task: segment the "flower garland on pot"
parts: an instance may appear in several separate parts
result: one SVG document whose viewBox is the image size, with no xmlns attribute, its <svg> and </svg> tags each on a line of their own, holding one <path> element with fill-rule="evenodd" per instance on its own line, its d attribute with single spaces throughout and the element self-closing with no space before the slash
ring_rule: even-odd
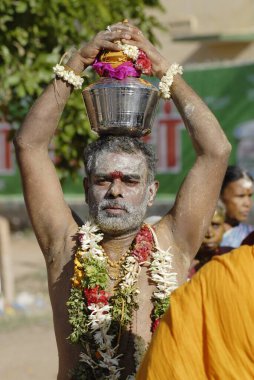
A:
<svg viewBox="0 0 254 380">
<path fill-rule="evenodd" d="M 79 364 L 72 374 L 74 380 L 82 379 L 113 380 L 120 379 L 122 369 L 118 363 L 122 355 L 117 352 L 122 329 L 131 325 L 134 311 L 138 309 L 137 297 L 139 293 L 137 286 L 138 278 L 142 265 L 149 262 L 151 278 L 156 286 L 156 290 L 153 295 L 152 331 L 154 331 L 161 317 L 169 305 L 169 296 L 172 290 L 177 288 L 176 273 L 168 273 L 172 268 L 172 257 L 169 251 L 165 252 L 158 248 L 156 237 L 149 225 L 143 225 L 133 241 L 131 247 L 122 264 L 116 286 L 112 296 L 107 292 L 109 281 L 109 275 L 107 267 L 107 257 L 100 243 L 104 235 L 99 231 L 98 227 L 88 222 L 79 229 L 77 235 L 78 246 L 74 260 L 74 274 L 72 281 L 71 293 L 67 304 L 69 315 L 69 321 L 72 327 L 72 332 L 69 338 L 71 342 L 80 344 L 82 348 Z M 145 351 L 145 341 L 137 335 L 134 342 L 134 356 L 136 371 L 139 366 Z M 134 379 L 136 374 L 128 375 L 127 380 Z"/>
<path fill-rule="evenodd" d="M 139 49 L 135 46 L 126 44 L 122 44 L 118 40 L 117 45 L 121 48 L 121 52 L 113 52 L 103 51 L 98 57 L 92 67 L 101 77 L 108 77 L 117 79 L 121 80 L 127 77 L 140 77 L 142 73 L 148 76 L 152 74 L 152 65 L 150 60 L 146 54 L 143 50 Z"/>
</svg>

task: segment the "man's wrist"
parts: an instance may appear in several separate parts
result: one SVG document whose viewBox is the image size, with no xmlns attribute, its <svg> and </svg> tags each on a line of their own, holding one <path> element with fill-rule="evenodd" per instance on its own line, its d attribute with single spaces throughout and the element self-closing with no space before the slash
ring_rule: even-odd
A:
<svg viewBox="0 0 254 380">
<path fill-rule="evenodd" d="M 81 75 L 83 71 L 87 68 L 88 65 L 86 65 L 83 58 L 79 52 L 77 51 L 72 55 L 66 63 L 66 65 L 76 73 L 76 75 Z"/>
<path fill-rule="evenodd" d="M 169 68 L 170 66 L 170 64 L 165 64 L 167 65 L 163 65 L 156 73 L 157 78 L 160 79 L 163 77 Z"/>
<path fill-rule="evenodd" d="M 173 63 L 168 69 L 164 75 L 162 76 L 159 84 L 160 96 L 165 99 L 170 99 L 171 95 L 171 87 L 172 87 L 175 76 L 184 74 L 183 73 L 183 67 L 176 63 Z"/>
</svg>

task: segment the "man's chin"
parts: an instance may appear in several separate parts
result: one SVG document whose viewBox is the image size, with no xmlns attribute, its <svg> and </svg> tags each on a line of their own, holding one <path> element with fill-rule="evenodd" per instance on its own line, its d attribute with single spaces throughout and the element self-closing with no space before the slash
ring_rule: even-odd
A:
<svg viewBox="0 0 254 380">
<path fill-rule="evenodd" d="M 102 232 L 107 235 L 116 236 L 122 235 L 127 233 L 133 230 L 133 226 L 131 229 L 129 226 L 124 226 L 103 224 L 98 224 L 99 227 Z"/>
<path fill-rule="evenodd" d="M 128 221 L 128 218 L 119 215 L 113 214 L 115 215 L 110 215 L 110 217 L 102 218 L 104 219 L 100 218 L 96 221 L 96 223 L 102 232 L 111 235 L 115 235 L 113 236 L 124 234 L 134 230 L 138 228 L 140 224 L 137 224 L 137 221 Z"/>
</svg>

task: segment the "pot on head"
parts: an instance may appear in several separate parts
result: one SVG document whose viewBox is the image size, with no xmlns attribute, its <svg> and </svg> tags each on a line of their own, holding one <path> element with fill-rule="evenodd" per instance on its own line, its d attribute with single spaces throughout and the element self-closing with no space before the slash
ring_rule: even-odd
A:
<svg viewBox="0 0 254 380">
<path fill-rule="evenodd" d="M 127 77 L 121 80 L 105 77 L 101 77 L 98 81 L 85 88 L 82 93 L 92 130 L 96 132 L 100 135 L 127 135 L 135 137 L 140 137 L 150 133 L 154 119 L 157 105 L 159 100 L 159 90 L 149 82 L 141 78 Z"/>
</svg>

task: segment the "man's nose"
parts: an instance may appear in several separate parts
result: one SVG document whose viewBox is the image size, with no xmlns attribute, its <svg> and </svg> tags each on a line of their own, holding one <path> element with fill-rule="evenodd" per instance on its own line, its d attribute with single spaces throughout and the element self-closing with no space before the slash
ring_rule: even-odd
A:
<svg viewBox="0 0 254 380">
<path fill-rule="evenodd" d="M 123 197 L 122 189 L 122 185 L 121 180 L 117 179 L 113 180 L 108 190 L 107 195 L 111 197 L 117 198 L 118 197 Z"/>
</svg>

